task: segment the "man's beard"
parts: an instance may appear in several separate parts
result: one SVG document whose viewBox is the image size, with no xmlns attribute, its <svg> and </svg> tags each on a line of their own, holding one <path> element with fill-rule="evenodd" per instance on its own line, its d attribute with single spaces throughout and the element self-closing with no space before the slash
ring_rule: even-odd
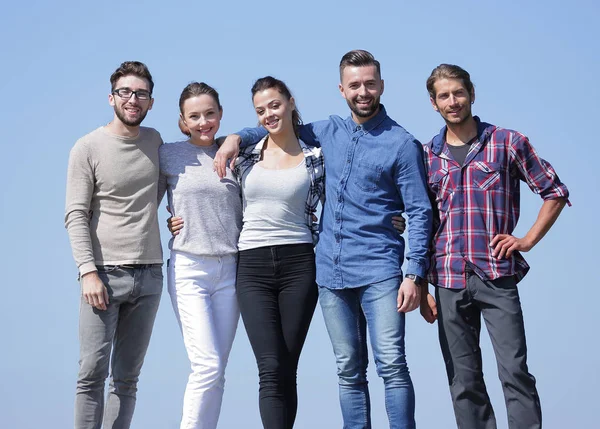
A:
<svg viewBox="0 0 600 429">
<path fill-rule="evenodd" d="M 139 117 L 134 120 L 129 120 L 125 115 L 122 110 L 118 108 L 115 105 L 114 110 L 117 117 L 121 122 L 127 126 L 134 127 L 138 126 L 142 123 L 146 116 L 148 112 L 148 110 L 143 111 L 142 109 Z"/>
<path fill-rule="evenodd" d="M 380 103 L 380 98 L 378 97 L 373 100 L 370 106 L 366 109 L 360 109 L 356 104 L 356 99 L 352 100 L 347 100 L 347 103 L 350 109 L 357 117 L 366 118 L 371 117 L 378 110 Z"/>
<path fill-rule="evenodd" d="M 470 106 L 471 105 L 469 105 L 465 107 L 463 115 L 453 120 L 451 120 L 445 117 L 443 118 L 446 123 L 446 124 L 459 125 L 463 124 L 472 118 L 472 112 Z"/>
</svg>

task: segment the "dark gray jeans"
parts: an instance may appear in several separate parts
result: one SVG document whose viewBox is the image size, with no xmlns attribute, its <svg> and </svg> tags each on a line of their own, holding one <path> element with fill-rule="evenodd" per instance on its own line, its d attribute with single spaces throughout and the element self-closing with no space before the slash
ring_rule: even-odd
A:
<svg viewBox="0 0 600 429">
<path fill-rule="evenodd" d="M 516 282 L 512 276 L 486 282 L 473 273 L 467 273 L 467 288 L 458 290 L 452 289 L 436 288 L 436 298 L 438 305 L 438 317 L 439 339 L 445 362 L 458 429 L 497 429 L 495 415 L 487 392 L 483 377 L 480 343 L 481 316 L 483 316 L 494 350 L 507 408 L 509 429 L 541 429 L 541 408 L 534 377 L 528 372 L 526 343 L 522 311 Z"/>
<path fill-rule="evenodd" d="M 139 268 L 122 268 L 118 266 L 98 266 L 98 275 L 108 289 L 109 303 L 107 310 L 103 311 L 91 307 L 82 297 L 80 307 L 79 337 L 80 341 L 80 368 L 77 382 L 75 408 L 75 429 L 101 429 L 104 414 L 103 428 L 108 429 L 128 429 L 131 423 L 136 399 L 137 383 L 149 342 L 161 295 L 163 282 L 162 267 L 158 265 L 150 265 Z M 111 350 L 112 354 L 110 387 L 106 408 L 104 406 L 104 391 L 105 381 L 108 375 Z"/>
</svg>

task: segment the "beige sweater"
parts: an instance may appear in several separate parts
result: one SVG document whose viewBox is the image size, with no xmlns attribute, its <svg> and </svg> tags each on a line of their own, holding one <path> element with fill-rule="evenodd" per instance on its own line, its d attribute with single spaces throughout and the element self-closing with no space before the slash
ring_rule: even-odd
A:
<svg viewBox="0 0 600 429">
<path fill-rule="evenodd" d="M 113 135 L 102 126 L 78 140 L 71 150 L 67 178 L 65 225 L 68 231 L 74 257 L 81 275 L 96 270 L 96 265 L 147 264 L 162 264 L 162 253 L 157 216 L 157 207 L 162 197 L 158 190 L 159 168 L 158 148 L 163 143 L 160 135 L 155 129 L 142 127 L 138 136 L 131 138 Z"/>
</svg>

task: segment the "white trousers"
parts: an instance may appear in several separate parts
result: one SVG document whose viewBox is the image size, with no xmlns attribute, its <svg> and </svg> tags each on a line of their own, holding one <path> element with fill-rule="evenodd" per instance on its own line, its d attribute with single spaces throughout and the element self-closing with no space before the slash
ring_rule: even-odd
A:
<svg viewBox="0 0 600 429">
<path fill-rule="evenodd" d="M 235 288 L 237 255 L 220 257 L 200 257 L 180 252 L 171 252 L 168 274 L 168 289 L 176 316 L 182 332 L 192 371 L 189 377 L 185 393 L 181 429 L 216 429 L 220 412 L 225 382 L 224 374 L 239 319 L 239 309 L 236 297 Z"/>
</svg>

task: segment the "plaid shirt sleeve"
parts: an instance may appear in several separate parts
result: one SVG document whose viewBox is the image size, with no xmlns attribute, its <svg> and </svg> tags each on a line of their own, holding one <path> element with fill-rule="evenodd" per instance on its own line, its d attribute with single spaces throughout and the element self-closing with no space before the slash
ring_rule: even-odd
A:
<svg viewBox="0 0 600 429">
<path fill-rule="evenodd" d="M 552 165 L 538 155 L 536 151 L 530 143 L 527 137 L 519 133 L 514 133 L 509 148 L 510 156 L 514 169 L 514 173 L 522 180 L 526 182 L 529 187 L 534 193 L 538 194 L 545 200 L 562 198 L 566 199 L 569 206 L 572 205 L 568 199 L 569 193 L 567 188 L 560 180 Z"/>
</svg>

